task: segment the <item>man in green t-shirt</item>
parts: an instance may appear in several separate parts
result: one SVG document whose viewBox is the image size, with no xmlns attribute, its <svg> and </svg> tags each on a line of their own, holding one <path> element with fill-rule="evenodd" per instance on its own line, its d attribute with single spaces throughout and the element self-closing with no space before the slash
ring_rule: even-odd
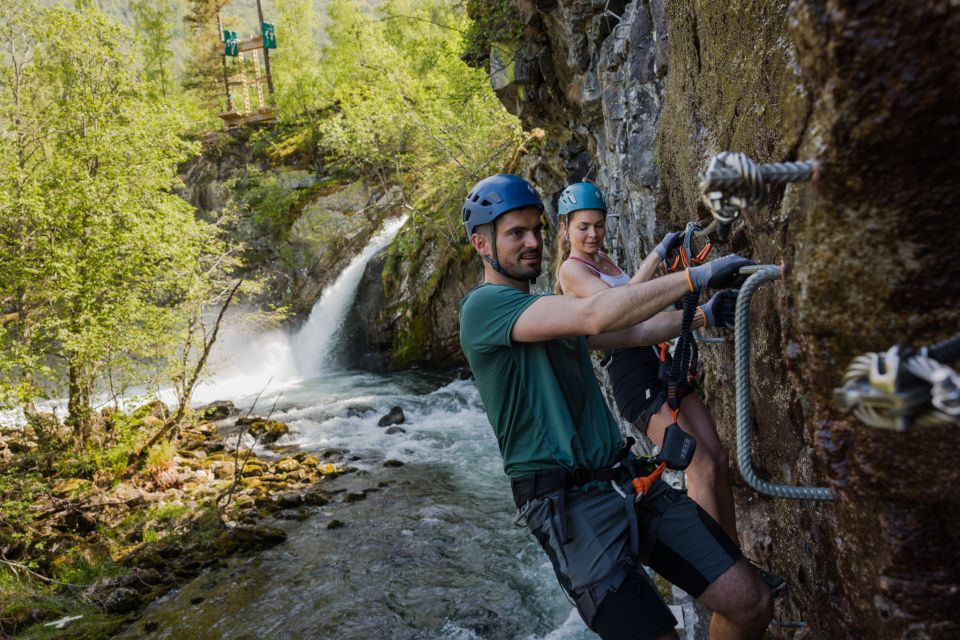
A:
<svg viewBox="0 0 960 640">
<path fill-rule="evenodd" d="M 630 471 L 637 468 L 595 379 L 588 350 L 656 344 L 680 333 L 680 313 L 660 311 L 693 289 L 729 287 L 748 260 L 732 255 L 648 282 L 607 289 L 587 298 L 530 294 L 530 283 L 541 273 L 543 204 L 533 186 L 515 175 L 496 175 L 479 182 L 468 195 L 462 211 L 468 238 L 484 262 L 484 283 L 466 294 L 460 308 L 460 340 L 499 445 L 518 509 L 517 521 L 526 524 L 550 558 L 560 582 L 589 627 L 604 638 L 675 639 L 675 621 L 640 564 L 646 564 L 712 609 L 711 638 L 760 638 L 772 617 L 772 595 L 719 525 L 685 495 L 653 476 L 633 485 Z"/>
</svg>

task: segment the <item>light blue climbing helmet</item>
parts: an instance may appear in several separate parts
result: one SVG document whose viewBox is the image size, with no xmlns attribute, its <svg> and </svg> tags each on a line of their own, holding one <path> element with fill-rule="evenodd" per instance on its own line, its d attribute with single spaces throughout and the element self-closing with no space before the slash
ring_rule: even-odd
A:
<svg viewBox="0 0 960 640">
<path fill-rule="evenodd" d="M 588 182 L 579 182 L 570 185 L 564 189 L 559 198 L 558 205 L 558 216 L 566 216 L 576 211 L 587 209 L 601 210 L 606 215 L 607 207 L 602 194 L 597 186 Z"/>
<path fill-rule="evenodd" d="M 500 216 L 511 211 L 532 206 L 543 212 L 544 206 L 540 196 L 530 183 L 518 176 L 509 174 L 498 174 L 480 181 L 471 189 L 463 205 L 462 214 L 468 238 L 472 235 L 476 227 L 493 221 Z"/>
</svg>

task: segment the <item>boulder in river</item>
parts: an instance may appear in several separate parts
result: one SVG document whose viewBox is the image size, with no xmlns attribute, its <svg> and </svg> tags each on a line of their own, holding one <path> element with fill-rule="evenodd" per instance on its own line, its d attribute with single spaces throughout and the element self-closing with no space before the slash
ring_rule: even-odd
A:
<svg viewBox="0 0 960 640">
<path fill-rule="evenodd" d="M 347 417 L 352 418 L 361 418 L 376 410 L 373 406 L 365 404 L 353 404 L 346 408 Z"/>
<path fill-rule="evenodd" d="M 380 418 L 378 422 L 378 426 L 383 427 L 392 425 L 403 424 L 405 421 L 405 416 L 402 408 L 398 406 L 393 406 L 389 413 Z"/>
<path fill-rule="evenodd" d="M 216 401 L 201 407 L 196 410 L 196 414 L 202 419 L 210 421 L 218 421 L 239 413 L 232 401 L 224 400 L 226 401 Z"/>
<path fill-rule="evenodd" d="M 283 422 L 261 418 L 241 418 L 237 420 L 237 426 L 247 426 L 250 434 L 259 439 L 264 444 L 269 444 L 274 442 L 284 435 L 289 434 L 289 427 Z"/>
</svg>

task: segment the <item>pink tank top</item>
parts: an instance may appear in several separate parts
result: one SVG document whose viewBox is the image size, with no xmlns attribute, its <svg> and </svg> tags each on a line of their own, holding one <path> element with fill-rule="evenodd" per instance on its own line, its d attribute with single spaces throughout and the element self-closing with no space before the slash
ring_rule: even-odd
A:
<svg viewBox="0 0 960 640">
<path fill-rule="evenodd" d="M 628 284 L 630 280 L 630 278 L 619 266 L 615 265 L 620 273 L 617 275 L 608 275 L 604 273 L 591 263 L 571 255 L 567 260 L 575 260 L 587 266 L 597 273 L 598 277 L 605 283 L 611 287 L 617 287 Z"/>
</svg>

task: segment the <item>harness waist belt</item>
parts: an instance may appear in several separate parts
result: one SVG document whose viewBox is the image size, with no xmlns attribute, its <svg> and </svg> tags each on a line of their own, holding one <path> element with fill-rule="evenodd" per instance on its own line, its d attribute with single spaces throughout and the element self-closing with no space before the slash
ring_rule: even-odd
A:
<svg viewBox="0 0 960 640">
<path fill-rule="evenodd" d="M 595 469 L 578 469 L 571 471 L 564 469 L 552 469 L 529 474 L 520 478 L 511 479 L 511 487 L 516 507 L 520 508 L 528 502 L 556 492 L 587 484 L 592 482 L 627 481 L 638 475 L 650 473 L 656 466 L 642 460 L 624 460 L 620 466 Z"/>
</svg>

